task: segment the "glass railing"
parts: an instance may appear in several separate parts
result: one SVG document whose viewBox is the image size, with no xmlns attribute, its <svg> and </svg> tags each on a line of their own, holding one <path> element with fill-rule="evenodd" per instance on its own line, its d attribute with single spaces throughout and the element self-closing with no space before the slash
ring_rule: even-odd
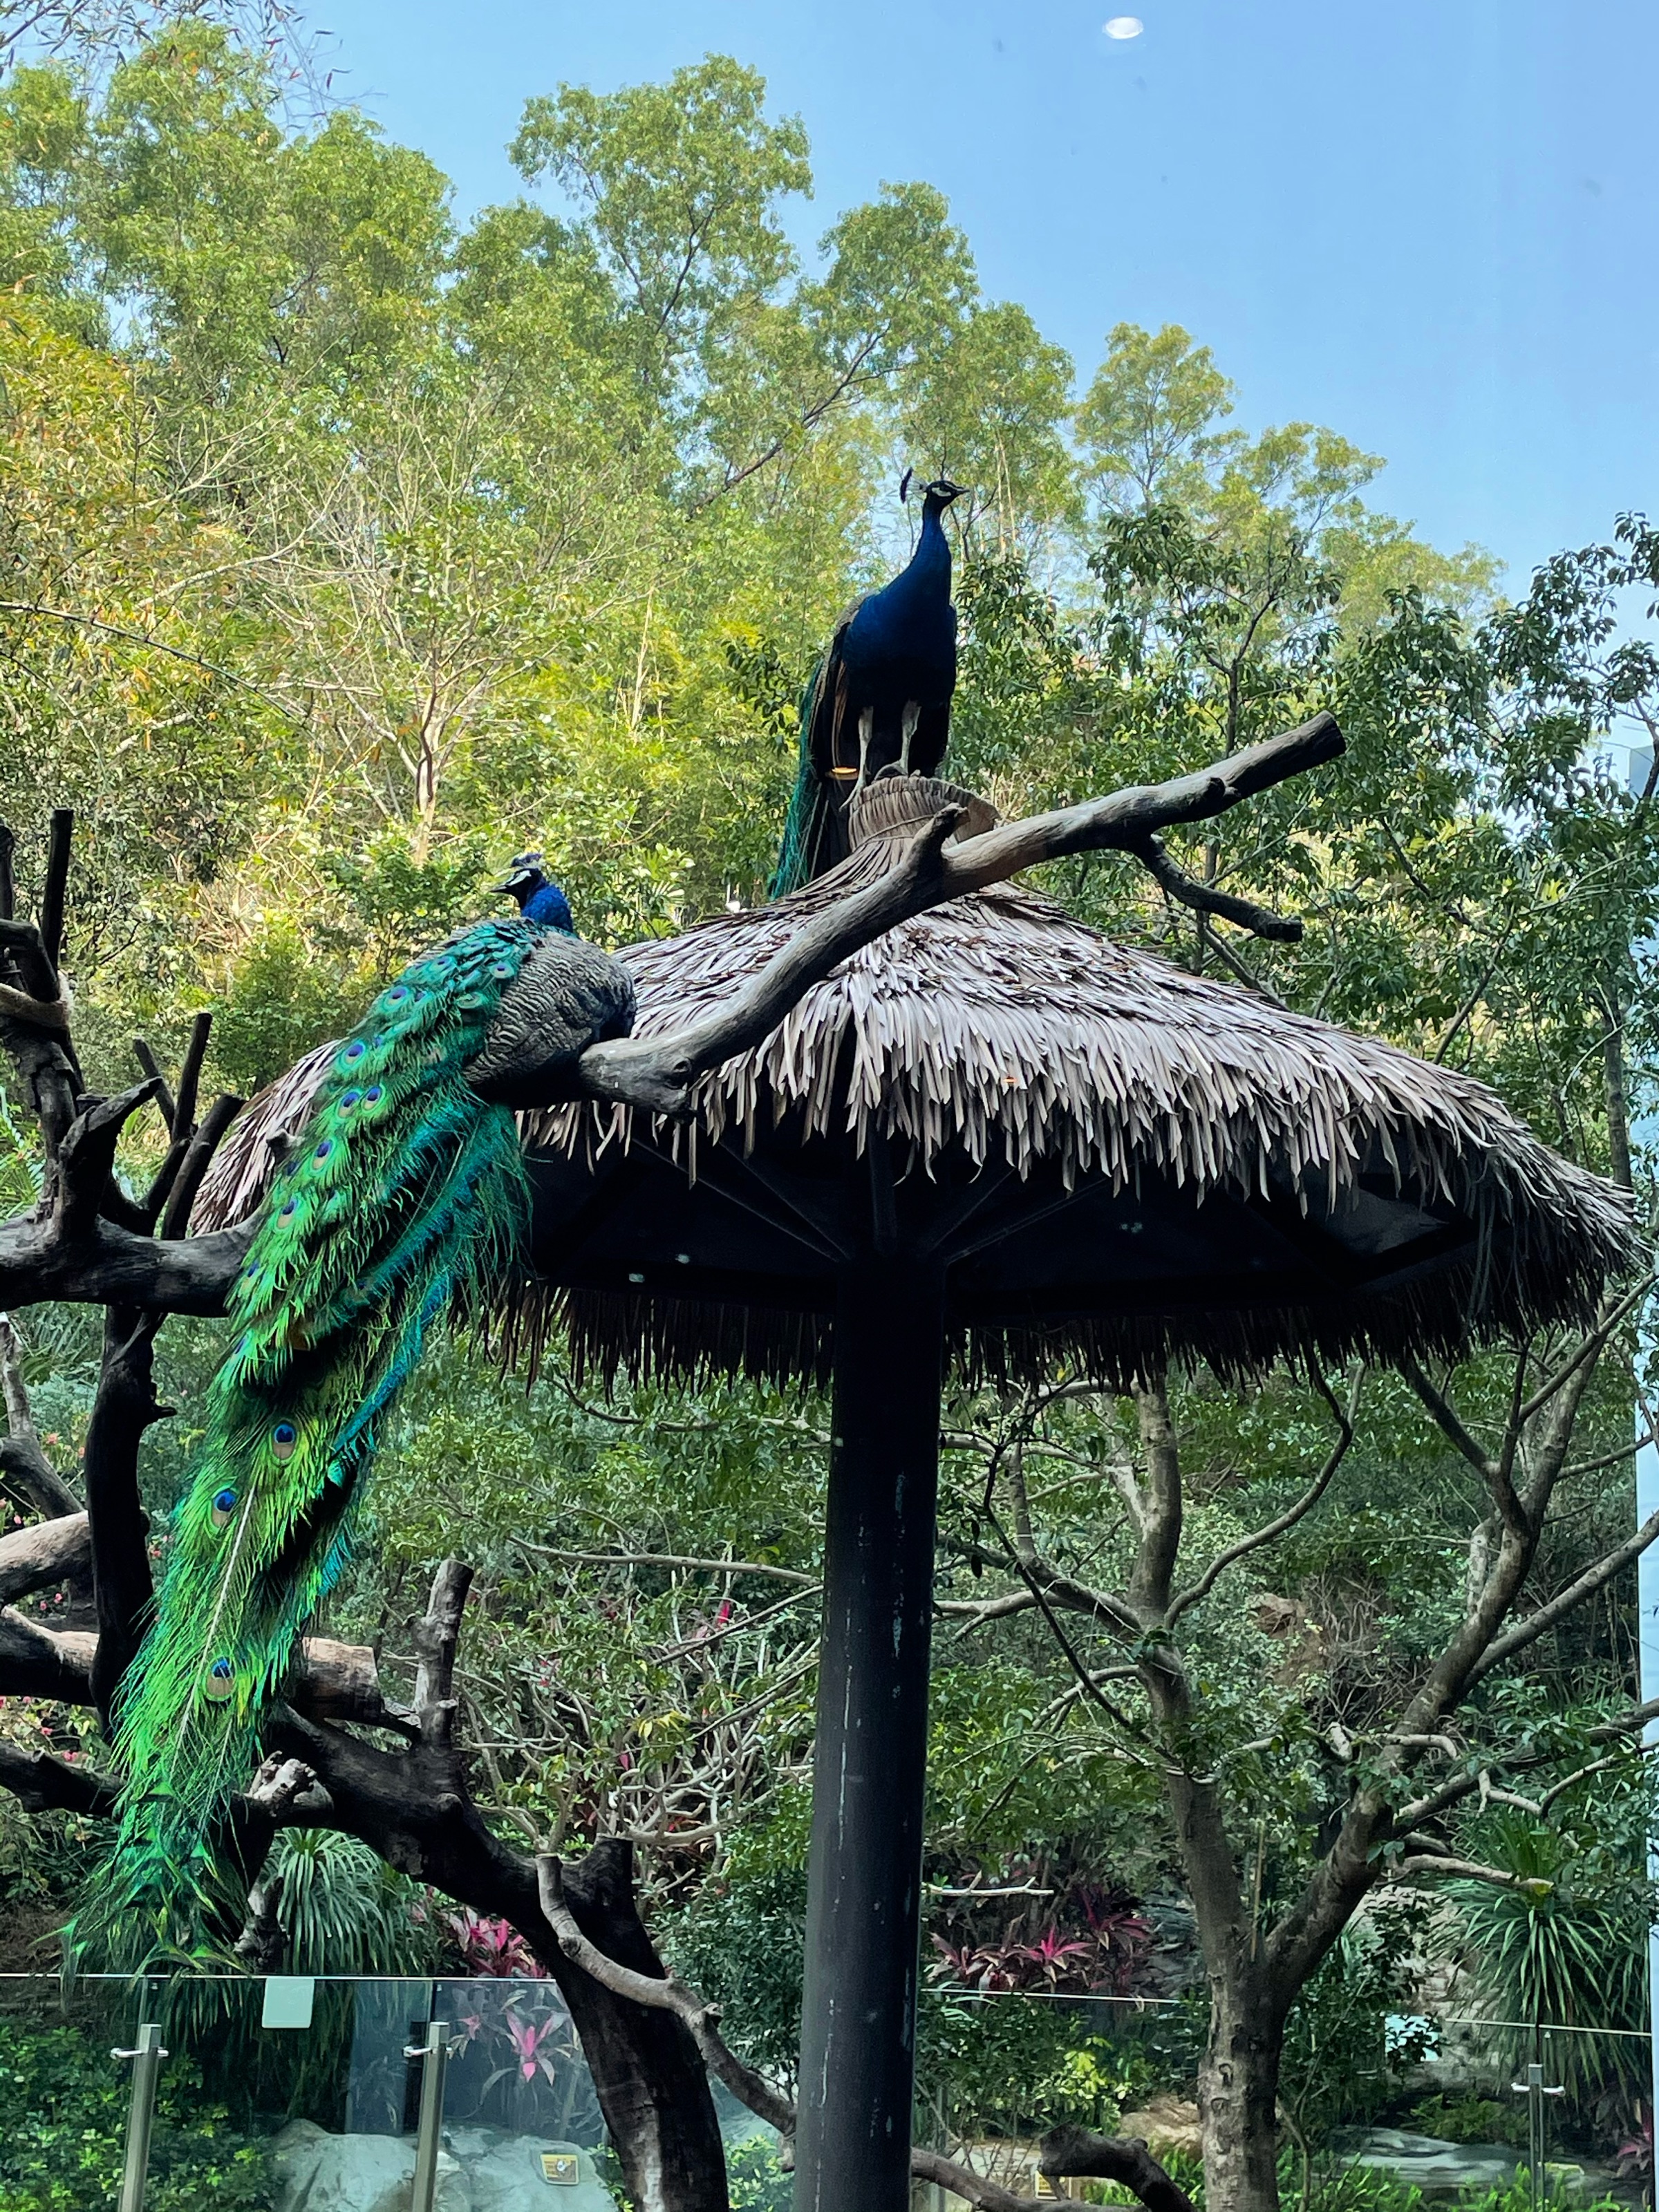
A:
<svg viewBox="0 0 1659 2212">
<path fill-rule="evenodd" d="M 1516 2205 L 1652 2204 L 1651 2040 L 1645 2033 L 1512 2021 L 1451 2013 L 1378 2017 L 1324 2052 L 1294 2035 L 1280 2091 L 1283 2201 L 1393 2212 L 1437 2206 L 1514 2212 Z M 1197 2189 L 1200 2131 L 1193 2084 L 1204 2022 L 1190 2003 L 1060 1995 L 957 1993 L 923 2063 L 933 2079 L 917 2111 L 918 2132 L 936 2148 L 1018 2196 L 1052 2194 L 1038 2173 L 1038 2143 L 1048 2129 L 1062 2121 L 1142 2136 L 1187 2185 Z M 1121 2203 L 1125 2192 L 1107 2184 L 1072 2183 L 1073 2200 Z M 956 2212 L 957 2200 L 939 2190 L 917 2195 L 927 2212 Z"/>
<path fill-rule="evenodd" d="M 613 2162 L 590 2075 L 557 1987 L 544 1979 L 432 1980 L 199 1978 L 141 1980 L 9 1976 L 0 1980 L 0 2212 L 287 2212 L 301 2206 L 361 2212 L 615 2212 Z"/>
<path fill-rule="evenodd" d="M 0 2212 L 617 2212 L 621 2189 L 592 2081 L 558 1989 L 548 1979 L 0 1978 Z M 1540 2205 L 1639 2200 L 1651 2166 L 1647 2036 L 1447 2014 L 1384 2020 L 1343 2057 L 1339 2082 L 1288 2078 L 1319 2171 L 1364 2180 L 1353 2201 L 1382 2212 L 1411 2201 L 1472 2203 L 1521 2188 Z M 1016 2193 L 1037 2194 L 1036 2140 L 1059 2118 L 1144 2134 L 1185 2179 L 1194 2180 L 1198 2134 L 1190 2086 L 1199 2022 L 1190 2004 L 1097 1996 L 963 1996 L 941 2008 L 924 2043 L 920 2136 Z M 744 2203 L 787 2203 L 775 2136 L 717 2087 L 716 2100 Z M 1103 2185 L 1073 2184 L 1074 2197 L 1104 2202 Z"/>
</svg>

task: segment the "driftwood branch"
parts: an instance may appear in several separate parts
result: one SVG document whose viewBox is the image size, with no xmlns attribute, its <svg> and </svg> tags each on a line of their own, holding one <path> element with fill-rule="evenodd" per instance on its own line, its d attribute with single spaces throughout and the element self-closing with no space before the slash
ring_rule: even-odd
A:
<svg viewBox="0 0 1659 2212">
<path fill-rule="evenodd" d="M 138 1649 L 154 1590 L 147 1543 L 150 1527 L 140 1495 L 139 1462 L 142 1440 L 149 1428 L 167 1417 L 154 1389 L 154 1343 L 161 1316 L 127 1308 L 107 1308 L 98 1389 L 86 1437 L 84 1473 L 90 1523 L 98 1643 L 91 1686 L 95 1704 L 107 1728 L 116 1691 Z"/>
<path fill-rule="evenodd" d="M 67 1811 L 94 1818 L 109 1818 L 115 1810 L 119 1787 L 114 1779 L 79 1761 L 70 1761 L 48 1752 L 25 1752 L 7 1742 L 0 1741 L 0 1785 L 8 1790 L 31 1813 Z"/>
<path fill-rule="evenodd" d="M 1052 2130 L 1039 2145 L 1038 2171 L 1051 2178 L 1104 2178 L 1130 2188 L 1151 2212 L 1194 2212 L 1191 2201 L 1152 2155 L 1145 2140 L 1109 2136 L 1079 2127 L 1066 2126 Z"/>
<path fill-rule="evenodd" d="M 632 2003 L 671 2014 L 686 2026 L 707 2065 L 744 2106 L 787 2138 L 794 2133 L 798 2112 L 793 2101 L 733 2053 L 719 2032 L 720 2012 L 672 1972 L 661 1978 L 644 1975 L 617 1964 L 581 1932 L 564 1898 L 564 1869 L 556 1855 L 538 1854 L 536 1863 L 542 1911 L 566 1958 L 607 1990 Z M 1041 2171 L 1054 2175 L 1104 2173 L 1127 2184 L 1152 2212 L 1194 2212 L 1189 2202 L 1139 2141 L 1121 2142 L 1073 2129 L 1044 2140 Z M 914 2176 L 946 2188 L 983 2212 L 1024 2212 L 1041 2200 L 1018 2196 L 938 2152 L 917 2146 L 911 2153 Z M 1064 2163 L 1071 2156 L 1106 2160 L 1107 2163 Z"/>
<path fill-rule="evenodd" d="M 707 2067 L 750 2109 L 783 2134 L 793 2133 L 795 2106 L 731 2051 L 718 2031 L 719 2008 L 702 2000 L 674 1974 L 659 1979 L 634 1971 L 609 1958 L 582 1933 L 565 1899 L 562 1863 L 555 1854 L 538 1854 L 538 1885 L 542 1910 L 564 1956 L 614 1994 L 641 2006 L 673 2014 L 690 2032 Z"/>
<path fill-rule="evenodd" d="M 0 1605 L 9 1605 L 16 1599 L 68 1578 L 82 1578 L 91 1565 L 91 1544 L 88 1514 L 78 1512 L 51 1521 L 31 1524 L 0 1538 Z"/>
<path fill-rule="evenodd" d="M 1286 943 L 1299 942 L 1304 931 L 1299 919 L 1282 916 L 1255 902 L 1219 890 L 1189 875 L 1171 859 L 1159 839 L 1152 836 L 1138 845 L 1127 848 L 1151 872 L 1168 897 L 1201 915 L 1228 920 L 1263 939 Z"/>
</svg>

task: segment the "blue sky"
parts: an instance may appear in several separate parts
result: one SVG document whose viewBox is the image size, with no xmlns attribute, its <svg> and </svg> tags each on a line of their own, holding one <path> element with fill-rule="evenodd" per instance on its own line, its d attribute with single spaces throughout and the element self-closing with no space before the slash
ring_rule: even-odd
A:
<svg viewBox="0 0 1659 2212">
<path fill-rule="evenodd" d="M 1659 8 L 1648 0 L 1133 0 L 1146 27 L 1132 41 L 1103 35 L 1123 0 L 334 0 L 324 14 L 338 88 L 447 170 L 464 212 L 518 188 L 504 152 L 526 97 L 570 80 L 607 90 L 723 50 L 763 71 L 777 110 L 800 112 L 811 134 L 817 191 L 793 221 L 804 243 L 884 180 L 921 176 L 944 189 L 974 246 L 987 294 L 1020 300 L 1088 375 L 1114 321 L 1181 322 L 1210 346 L 1239 387 L 1239 422 L 1322 421 L 1389 460 L 1379 496 L 1438 544 L 1483 543 L 1509 563 L 1512 583 L 1555 547 L 1605 535 L 1620 508 L 1659 509 L 1659 291 L 1654 280 L 1659 169 L 1641 156 L 1659 76 Z"/>
</svg>

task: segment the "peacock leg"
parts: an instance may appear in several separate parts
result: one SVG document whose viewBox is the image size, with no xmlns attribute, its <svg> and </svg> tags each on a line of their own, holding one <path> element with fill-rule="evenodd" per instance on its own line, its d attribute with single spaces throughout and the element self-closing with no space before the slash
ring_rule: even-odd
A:
<svg viewBox="0 0 1659 2212">
<path fill-rule="evenodd" d="M 909 754 L 910 745 L 920 720 L 920 702 L 914 700 L 906 702 L 902 710 L 899 769 L 902 775 L 909 775 Z"/>
<path fill-rule="evenodd" d="M 858 723 L 860 746 L 859 770 L 854 787 L 854 796 L 865 786 L 867 772 L 867 755 L 872 735 L 874 714 L 873 708 L 866 707 L 860 714 Z"/>
</svg>

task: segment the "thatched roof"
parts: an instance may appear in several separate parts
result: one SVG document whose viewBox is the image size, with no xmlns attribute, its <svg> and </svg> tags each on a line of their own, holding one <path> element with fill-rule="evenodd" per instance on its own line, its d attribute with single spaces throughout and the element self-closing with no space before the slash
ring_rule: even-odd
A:
<svg viewBox="0 0 1659 2212">
<path fill-rule="evenodd" d="M 822 1376 L 826 1365 L 834 1264 L 775 1255 L 732 1263 L 730 1189 L 694 1196 L 747 1161 L 772 1177 L 820 1156 L 846 1166 L 881 1139 L 913 1220 L 1002 1176 L 998 1266 L 981 1256 L 954 1272 L 958 1350 L 971 1367 L 998 1373 L 1041 1371 L 1065 1359 L 1112 1380 L 1164 1355 L 1198 1354 L 1235 1373 L 1284 1355 L 1454 1352 L 1504 1330 L 1580 1321 L 1633 1255 L 1628 1209 L 1619 1192 L 1543 1146 L 1478 1082 L 1094 933 L 1034 892 L 1010 884 L 939 907 L 896 928 L 810 992 L 766 1042 L 702 1079 L 686 1127 L 653 1130 L 626 1109 L 571 1104 L 526 1118 L 526 1139 L 548 1188 L 536 1251 L 542 1283 L 513 1299 L 513 1335 L 538 1341 L 556 1308 L 568 1322 L 579 1362 L 600 1367 Z M 639 994 L 635 1035 L 667 1034 L 726 999 L 786 942 L 801 916 L 880 872 L 915 815 L 960 793 L 915 778 L 878 784 L 860 804 L 859 846 L 843 866 L 777 905 L 722 916 L 624 952 Z M 268 1110 L 228 1148 L 216 1179 L 212 1218 L 234 1218 L 252 1194 Z M 721 1261 L 706 1267 L 695 1243 L 709 1208 L 720 1212 Z M 603 1183 L 613 1195 L 609 1243 L 583 1189 Z M 284 1104 L 290 1121 L 313 1079 L 296 1068 Z M 652 1258 L 652 1216 L 663 1218 L 664 1274 Z M 651 1206 L 629 1192 L 649 1163 Z M 783 1200 L 777 1224 L 812 1212 Z M 1115 1230 L 1153 1237 L 1127 1247 Z"/>
</svg>

